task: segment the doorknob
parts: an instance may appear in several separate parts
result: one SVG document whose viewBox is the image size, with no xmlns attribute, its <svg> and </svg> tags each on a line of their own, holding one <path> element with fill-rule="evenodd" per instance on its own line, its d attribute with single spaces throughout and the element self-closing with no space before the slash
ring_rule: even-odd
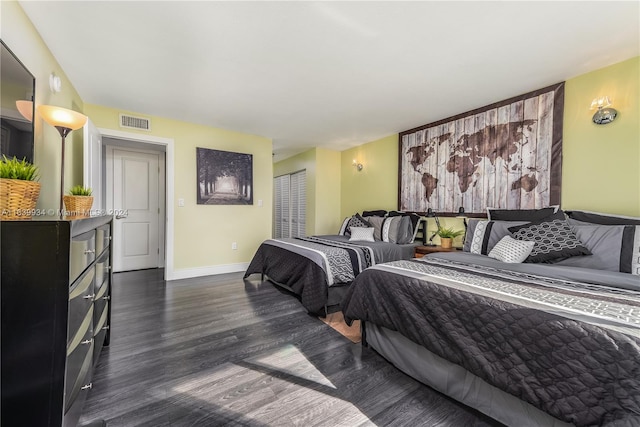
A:
<svg viewBox="0 0 640 427">
<path fill-rule="evenodd" d="M 126 214 L 119 214 L 114 218 L 119 219 L 123 219 L 128 217 L 128 215 Z"/>
</svg>

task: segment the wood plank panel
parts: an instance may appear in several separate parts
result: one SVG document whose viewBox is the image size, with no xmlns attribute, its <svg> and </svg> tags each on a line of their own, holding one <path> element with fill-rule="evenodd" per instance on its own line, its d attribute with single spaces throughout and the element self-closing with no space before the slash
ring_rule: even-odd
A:
<svg viewBox="0 0 640 427">
<path fill-rule="evenodd" d="M 549 189 L 552 149 L 552 141 L 554 93 L 550 92 L 538 96 L 539 104 L 537 120 L 538 120 L 537 137 L 539 149 L 536 154 L 536 176 L 538 183 L 535 192 L 536 207 L 542 207 L 549 206 L 550 202 L 550 187 Z"/>
<path fill-rule="evenodd" d="M 520 190 L 520 205 L 522 209 L 533 209 L 536 207 L 535 200 L 535 191 L 533 186 L 537 187 L 538 179 L 536 172 L 537 168 L 536 161 L 536 153 L 538 149 L 538 97 L 524 100 L 523 111 L 522 134 L 521 167 Z"/>
</svg>

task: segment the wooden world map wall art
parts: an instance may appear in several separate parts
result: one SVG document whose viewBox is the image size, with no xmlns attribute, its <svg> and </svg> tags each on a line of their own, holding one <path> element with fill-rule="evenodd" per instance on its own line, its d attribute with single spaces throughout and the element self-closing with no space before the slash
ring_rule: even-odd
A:
<svg viewBox="0 0 640 427">
<path fill-rule="evenodd" d="M 469 216 L 483 216 L 487 207 L 506 209 L 533 209 L 560 203 L 562 148 L 562 130 L 564 95 L 564 82 L 401 133 L 399 137 L 399 210 L 426 212 L 430 207 L 440 215 L 455 214 L 461 206 Z"/>
</svg>

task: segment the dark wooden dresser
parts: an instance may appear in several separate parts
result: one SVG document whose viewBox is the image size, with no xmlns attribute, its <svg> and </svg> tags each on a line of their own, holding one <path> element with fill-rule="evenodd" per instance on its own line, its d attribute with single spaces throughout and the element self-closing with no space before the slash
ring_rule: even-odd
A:
<svg viewBox="0 0 640 427">
<path fill-rule="evenodd" d="M 111 255 L 112 216 L 102 216 L 70 220 L 41 217 L 30 220 L 0 221 L 1 259 L 1 300 L 1 402 L 0 423 L 3 427 L 22 426 L 73 426 L 77 425 L 88 390 L 92 388 L 92 372 L 102 347 L 109 344 L 110 331 Z"/>
</svg>

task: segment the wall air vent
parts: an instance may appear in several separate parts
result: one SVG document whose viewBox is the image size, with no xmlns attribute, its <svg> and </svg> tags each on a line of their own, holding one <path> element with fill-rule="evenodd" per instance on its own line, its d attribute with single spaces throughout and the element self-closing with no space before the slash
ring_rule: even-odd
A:
<svg viewBox="0 0 640 427">
<path fill-rule="evenodd" d="M 123 114 L 119 114 L 120 123 L 120 127 L 140 130 L 151 131 L 151 126 L 150 119 Z"/>
</svg>

